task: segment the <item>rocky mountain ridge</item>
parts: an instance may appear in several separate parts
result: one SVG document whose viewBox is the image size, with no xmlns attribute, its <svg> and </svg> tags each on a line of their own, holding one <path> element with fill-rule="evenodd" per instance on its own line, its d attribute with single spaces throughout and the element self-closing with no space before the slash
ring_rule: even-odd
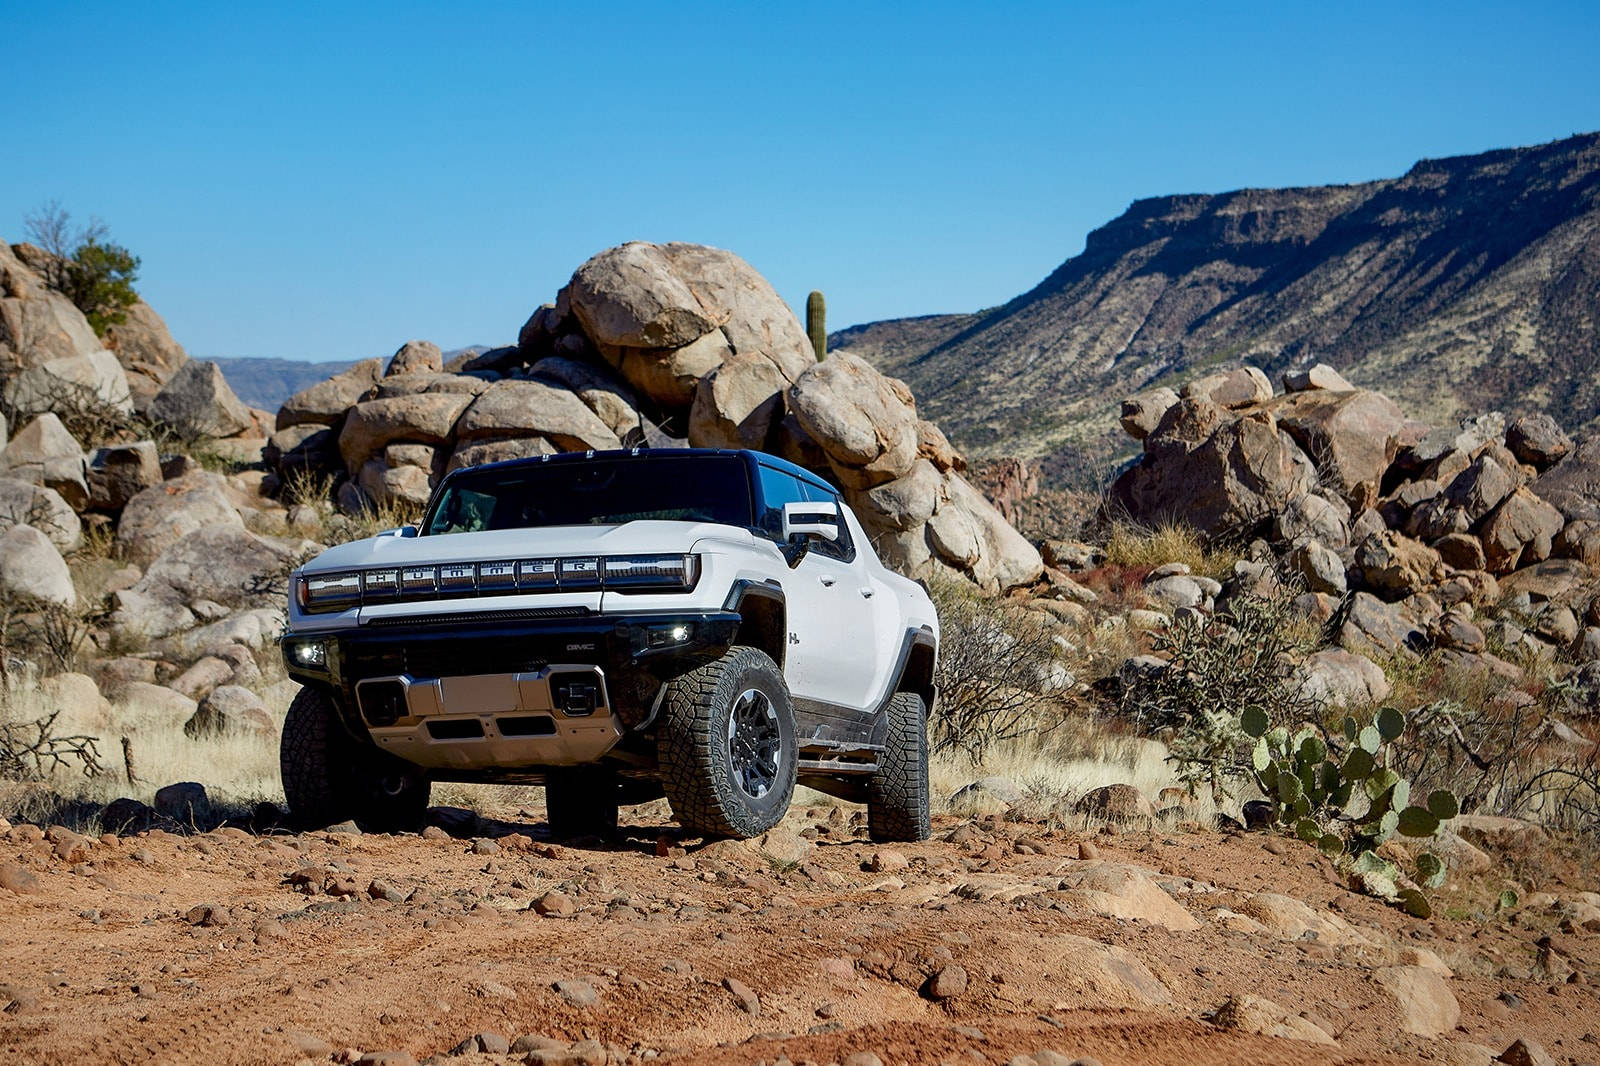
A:
<svg viewBox="0 0 1600 1066">
<path fill-rule="evenodd" d="M 830 343 L 906 380 L 956 443 L 975 455 L 1055 457 L 1044 469 L 1058 484 L 1102 478 L 1110 462 L 1126 452 L 1114 425 L 1116 398 L 1248 362 L 1274 376 L 1322 361 L 1359 385 L 1385 391 L 1418 416 L 1440 423 L 1495 407 L 1513 416 L 1543 410 L 1568 427 L 1583 428 L 1600 416 L 1600 338 L 1593 312 L 1600 294 L 1600 134 L 1586 134 L 1543 145 L 1419 162 L 1404 177 L 1352 185 L 1171 196 L 1142 200 L 1088 237 L 1085 248 L 1028 293 L 989 311 L 865 324 L 835 333 Z"/>
<path fill-rule="evenodd" d="M 241 400 L 256 408 L 275 411 L 292 395 L 320 381 L 343 372 L 362 361 L 353 359 L 316 362 L 280 357 L 216 357 L 211 360 L 221 367 L 230 385 Z M 443 350 L 444 361 L 476 355 L 490 348 L 486 344 Z"/>
</svg>

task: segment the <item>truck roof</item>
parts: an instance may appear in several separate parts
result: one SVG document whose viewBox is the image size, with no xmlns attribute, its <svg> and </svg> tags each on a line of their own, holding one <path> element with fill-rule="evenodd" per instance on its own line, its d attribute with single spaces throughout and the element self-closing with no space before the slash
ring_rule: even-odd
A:
<svg viewBox="0 0 1600 1066">
<path fill-rule="evenodd" d="M 749 463 L 763 465 L 789 474 L 833 493 L 839 490 L 814 473 L 789 461 L 768 453 L 747 449 L 673 448 L 634 448 L 628 449 L 575 451 L 519 458 L 457 469 L 441 481 L 441 485 L 460 474 L 493 470 L 510 470 L 548 464 L 581 463 L 601 459 L 647 462 L 659 459 L 681 459 L 687 457 L 738 457 Z"/>
</svg>

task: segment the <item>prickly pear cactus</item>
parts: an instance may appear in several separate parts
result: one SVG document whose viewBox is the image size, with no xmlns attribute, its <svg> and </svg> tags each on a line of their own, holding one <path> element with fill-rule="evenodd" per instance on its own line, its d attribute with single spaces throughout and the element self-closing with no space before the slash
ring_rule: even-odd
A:
<svg viewBox="0 0 1600 1066">
<path fill-rule="evenodd" d="M 1435 839 L 1443 823 L 1460 813 L 1456 795 L 1444 790 L 1432 792 L 1423 803 L 1414 803 L 1409 782 L 1389 766 L 1393 744 L 1403 736 L 1407 722 L 1403 713 L 1391 706 L 1381 709 L 1370 724 L 1346 717 L 1339 736 L 1324 736 L 1308 725 L 1291 734 L 1282 726 L 1274 727 L 1263 709 L 1247 706 L 1239 719 L 1244 733 L 1255 741 L 1250 761 L 1257 785 L 1274 812 L 1274 821 L 1336 862 L 1358 888 L 1397 904 L 1415 917 L 1428 917 L 1432 909 L 1420 888 L 1436 888 L 1443 883 L 1446 868 L 1437 855 L 1427 851 L 1418 858 L 1414 881 L 1405 878 L 1398 867 L 1376 851 L 1395 835 L 1422 840 Z"/>
</svg>

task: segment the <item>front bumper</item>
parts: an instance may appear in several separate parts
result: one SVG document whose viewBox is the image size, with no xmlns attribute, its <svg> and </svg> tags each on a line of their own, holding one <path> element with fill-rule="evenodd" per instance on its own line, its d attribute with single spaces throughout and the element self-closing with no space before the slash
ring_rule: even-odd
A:
<svg viewBox="0 0 1600 1066">
<path fill-rule="evenodd" d="M 647 721 L 663 683 L 721 656 L 734 643 L 741 617 L 726 611 L 689 612 L 677 611 L 607 615 L 586 613 L 549 617 L 498 617 L 461 622 L 459 616 L 407 618 L 338 631 L 285 635 L 282 648 L 291 678 L 332 690 L 348 731 L 423 766 L 475 769 L 574 765 L 592 761 Z M 586 669 L 596 693 L 588 699 L 572 693 L 582 688 Z M 476 720 L 479 732 L 463 723 Z"/>
</svg>

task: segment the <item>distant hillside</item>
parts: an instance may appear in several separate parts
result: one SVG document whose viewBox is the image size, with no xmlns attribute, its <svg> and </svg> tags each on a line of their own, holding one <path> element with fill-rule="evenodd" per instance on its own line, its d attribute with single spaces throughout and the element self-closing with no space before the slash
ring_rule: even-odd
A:
<svg viewBox="0 0 1600 1066">
<path fill-rule="evenodd" d="M 275 412 L 289 396 L 319 381 L 343 371 L 357 360 L 313 363 L 289 358 L 245 358 L 216 358 L 211 360 L 221 367 L 229 384 L 242 400 L 253 407 Z"/>
<path fill-rule="evenodd" d="M 221 367 L 229 384 L 242 400 L 253 407 L 275 413 L 288 397 L 317 382 L 343 371 L 360 360 L 337 361 L 316 363 L 291 359 L 263 357 L 210 359 Z M 488 346 L 476 345 L 444 352 L 445 362 L 464 353 L 486 351 Z"/>
<path fill-rule="evenodd" d="M 1125 214 L 1089 235 L 1084 253 L 1067 261 L 1031 291 L 991 311 L 871 323 L 835 333 L 831 346 L 852 351 L 911 384 L 925 412 L 975 455 L 1048 456 L 1047 480 L 1068 485 L 1133 448 L 1116 430 L 1118 399 L 1153 385 L 1176 385 L 1200 372 L 1248 361 L 1276 375 L 1285 369 L 1325 360 L 1359 385 L 1381 389 L 1423 416 L 1440 421 L 1494 407 L 1516 413 L 1544 408 L 1570 429 L 1593 423 L 1600 414 L 1600 134 L 1588 134 L 1549 144 L 1418 163 L 1404 177 L 1355 185 L 1172 196 L 1136 201 Z"/>
</svg>

